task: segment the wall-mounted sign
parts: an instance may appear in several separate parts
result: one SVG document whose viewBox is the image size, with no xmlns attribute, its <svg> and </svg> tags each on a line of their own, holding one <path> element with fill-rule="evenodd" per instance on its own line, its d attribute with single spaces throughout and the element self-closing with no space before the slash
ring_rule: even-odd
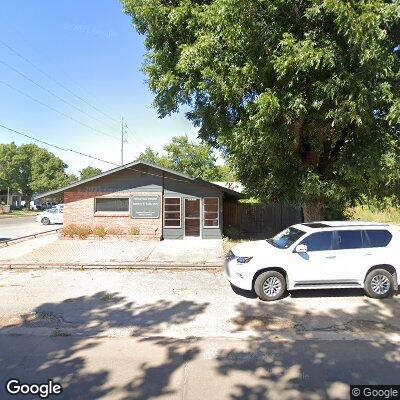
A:
<svg viewBox="0 0 400 400">
<path fill-rule="evenodd" d="M 155 219 L 160 217 L 160 196 L 156 195 L 143 195 L 138 196 L 132 196 L 131 211 L 132 218 L 143 219 Z"/>
</svg>

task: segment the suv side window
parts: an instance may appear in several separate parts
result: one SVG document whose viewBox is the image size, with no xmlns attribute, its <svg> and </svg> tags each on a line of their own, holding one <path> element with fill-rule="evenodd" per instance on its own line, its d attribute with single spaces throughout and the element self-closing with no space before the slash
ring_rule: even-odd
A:
<svg viewBox="0 0 400 400">
<path fill-rule="evenodd" d="M 307 252 L 314 251 L 323 251 L 332 250 L 333 246 L 333 234 L 330 230 L 326 232 L 320 232 L 312 233 L 301 242 L 301 244 L 307 245 Z"/>
<path fill-rule="evenodd" d="M 364 230 L 367 239 L 365 245 L 365 247 L 371 248 L 376 247 L 386 247 L 392 239 L 392 235 L 389 231 L 385 230 Z"/>
<path fill-rule="evenodd" d="M 335 250 L 350 249 L 356 249 L 363 248 L 362 230 L 339 230 L 335 232 L 335 243 L 334 248 Z"/>
</svg>

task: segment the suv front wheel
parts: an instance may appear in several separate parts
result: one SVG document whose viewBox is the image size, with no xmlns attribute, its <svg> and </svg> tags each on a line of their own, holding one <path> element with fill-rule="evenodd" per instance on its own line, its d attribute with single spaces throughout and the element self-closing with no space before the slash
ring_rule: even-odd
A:
<svg viewBox="0 0 400 400">
<path fill-rule="evenodd" d="M 394 286 L 393 277 L 387 270 L 381 269 L 375 269 L 368 274 L 365 280 L 364 288 L 366 292 L 370 297 L 375 298 L 386 298 L 392 295 L 394 290 Z"/>
<path fill-rule="evenodd" d="M 271 301 L 279 299 L 284 295 L 286 288 L 286 281 L 283 275 L 276 271 L 268 271 L 260 274 L 256 279 L 254 285 L 254 289 L 258 297 L 262 300 L 267 301 Z"/>
</svg>

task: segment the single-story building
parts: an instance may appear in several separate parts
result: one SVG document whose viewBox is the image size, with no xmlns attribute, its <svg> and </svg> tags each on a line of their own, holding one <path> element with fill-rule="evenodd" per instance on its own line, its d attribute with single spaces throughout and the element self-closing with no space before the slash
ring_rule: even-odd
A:
<svg viewBox="0 0 400 400">
<path fill-rule="evenodd" d="M 226 201 L 235 202 L 243 196 L 236 191 L 146 162 L 139 160 L 107 171 L 93 178 L 79 181 L 60 189 L 41 194 L 40 198 L 57 195 L 63 195 L 64 201 L 64 226 L 73 224 L 93 227 L 102 226 L 119 230 L 125 233 L 137 231 L 139 235 L 143 235 L 161 239 L 174 239 L 195 238 L 210 239 L 221 238 L 223 234 L 223 205 Z"/>
</svg>

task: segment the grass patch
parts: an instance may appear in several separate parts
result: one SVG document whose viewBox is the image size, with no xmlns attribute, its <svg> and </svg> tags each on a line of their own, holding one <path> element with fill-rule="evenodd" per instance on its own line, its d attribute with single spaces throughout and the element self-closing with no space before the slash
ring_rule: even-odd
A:
<svg viewBox="0 0 400 400">
<path fill-rule="evenodd" d="M 0 213 L 0 219 L 3 218 L 11 218 L 29 216 L 35 216 L 39 213 L 37 211 L 33 211 L 24 209 L 20 210 L 11 210 L 11 212 L 9 213 Z"/>
<path fill-rule="evenodd" d="M 395 207 L 388 207 L 380 209 L 377 206 L 359 205 L 354 207 L 347 210 L 347 212 L 349 219 L 358 220 L 368 221 L 372 221 L 386 223 L 400 224 L 400 209 Z"/>
</svg>

